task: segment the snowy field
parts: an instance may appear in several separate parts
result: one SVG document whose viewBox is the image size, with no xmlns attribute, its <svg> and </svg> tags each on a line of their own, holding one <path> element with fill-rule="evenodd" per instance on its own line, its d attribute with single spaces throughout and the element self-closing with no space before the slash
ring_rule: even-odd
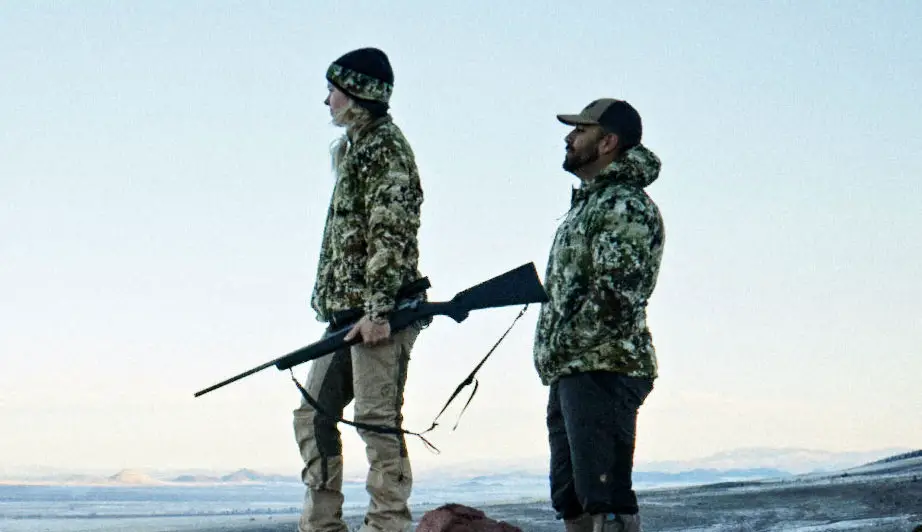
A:
<svg viewBox="0 0 922 532">
<path fill-rule="evenodd" d="M 922 456 L 829 474 L 801 475 L 780 480 L 727 482 L 701 486 L 642 489 L 638 490 L 645 529 L 658 532 L 820 532 L 831 531 L 908 532 L 922 523 Z M 299 484 L 278 483 L 229 486 L 195 487 L 100 487 L 0 486 L 0 532 L 112 532 L 116 531 L 163 532 L 234 530 L 252 532 L 291 532 L 295 527 L 303 490 Z M 442 503 L 455 502 L 481 507 L 493 518 L 505 520 L 529 532 L 547 532 L 563 530 L 546 501 L 546 486 L 540 477 L 502 475 L 443 485 L 420 485 L 412 500 L 415 519 Z M 360 525 L 367 496 L 361 483 L 346 485 L 346 522 L 355 530 Z"/>
</svg>

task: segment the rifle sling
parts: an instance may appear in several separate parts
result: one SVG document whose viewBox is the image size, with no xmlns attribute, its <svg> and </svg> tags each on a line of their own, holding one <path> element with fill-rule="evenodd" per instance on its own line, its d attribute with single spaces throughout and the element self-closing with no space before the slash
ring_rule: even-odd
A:
<svg viewBox="0 0 922 532">
<path fill-rule="evenodd" d="M 474 386 L 470 396 L 459 414 L 455 424 L 452 429 L 454 431 L 457 427 L 464 412 L 472 400 L 479 386 L 479 382 L 475 378 L 476 374 L 512 329 L 516 323 L 524 314 L 528 308 L 528 304 L 526 304 L 506 330 L 495 343 L 467 377 L 459 384 L 442 409 L 433 421 L 433 426 L 436 426 L 438 420 L 461 391 L 465 387 L 469 385 L 473 382 Z"/>
<path fill-rule="evenodd" d="M 371 424 L 353 421 L 331 414 L 322 407 L 296 379 L 291 368 L 289 368 L 292 379 L 301 394 L 308 403 L 316 410 L 318 414 L 360 429 L 378 433 L 391 434 L 404 434 L 413 435 L 419 437 L 426 447 L 432 449 L 437 453 L 439 453 L 438 449 L 422 436 L 435 428 L 435 424 L 425 431 L 421 433 L 412 432 L 398 427 Z"/>
<path fill-rule="evenodd" d="M 452 431 L 456 429 L 463 414 L 471 402 L 479 387 L 479 382 L 475 378 L 476 374 L 528 309 L 527 303 L 510 325 L 466 378 L 458 385 L 428 429 L 421 432 L 415 432 L 406 430 L 397 426 L 378 425 L 352 421 L 329 413 L 309 393 L 299 382 L 294 375 L 293 370 L 289 368 L 292 380 L 305 400 L 321 415 L 334 420 L 360 429 L 383 434 L 403 434 L 417 436 L 423 442 L 426 447 L 437 453 L 441 452 L 422 435 L 438 427 L 438 420 L 465 387 L 473 383 L 474 387 L 467 401 L 459 414 Z"/>
</svg>

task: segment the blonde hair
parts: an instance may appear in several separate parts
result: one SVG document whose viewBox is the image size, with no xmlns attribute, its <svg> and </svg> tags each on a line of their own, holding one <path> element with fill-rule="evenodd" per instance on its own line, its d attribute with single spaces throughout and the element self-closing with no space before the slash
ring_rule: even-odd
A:
<svg viewBox="0 0 922 532">
<path fill-rule="evenodd" d="M 338 175 L 343 160 L 348 151 L 350 144 L 350 136 L 354 132 L 372 121 L 373 117 L 370 111 L 358 105 L 350 98 L 345 106 L 335 112 L 332 121 L 334 125 L 345 127 L 346 131 L 338 139 L 334 140 L 330 148 L 332 168 L 334 172 Z"/>
</svg>

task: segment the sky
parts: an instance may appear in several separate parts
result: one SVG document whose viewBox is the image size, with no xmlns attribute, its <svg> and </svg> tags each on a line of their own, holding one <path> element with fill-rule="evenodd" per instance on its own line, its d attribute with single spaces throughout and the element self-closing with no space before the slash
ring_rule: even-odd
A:
<svg viewBox="0 0 922 532">
<path fill-rule="evenodd" d="M 0 467 L 260 469 L 298 474 L 301 466 L 290 420 L 300 396 L 287 375 L 272 368 L 196 399 L 193 392 L 317 340 L 323 329 L 308 306 L 331 185 L 329 145 L 342 132 L 329 123 L 324 72 L 332 60 L 357 47 L 378 46 L 390 56 L 396 79 L 391 111 L 416 152 L 424 190 L 420 268 L 433 285 L 429 298 L 440 301 L 471 285 L 530 261 L 543 274 L 551 242 L 577 180 L 561 169 L 567 128 L 554 119 L 601 97 L 627 98 L 644 117 L 644 143 L 664 161 L 660 178 L 647 189 L 666 219 L 665 254 L 649 317 L 661 374 L 639 415 L 636 461 L 680 460 L 745 447 L 797 447 L 841 452 L 922 446 L 922 207 L 922 109 L 916 96 L 922 83 L 922 3 L 908 1 L 766 2 L 491 2 L 0 2 L 0 434 Z M 431 435 L 438 456 L 412 437 L 408 442 L 416 471 L 463 464 L 544 463 L 548 447 L 544 419 L 547 395 L 532 365 L 531 348 L 538 307 L 532 306 L 478 375 L 481 388 L 454 432 L 455 406 Z M 460 325 L 440 316 L 420 337 L 413 352 L 405 401 L 405 427 L 426 429 L 444 401 L 521 310 L 517 307 L 477 312 Z M 357 476 L 366 468 L 363 445 L 352 427 L 343 427 L 347 473 Z"/>
</svg>

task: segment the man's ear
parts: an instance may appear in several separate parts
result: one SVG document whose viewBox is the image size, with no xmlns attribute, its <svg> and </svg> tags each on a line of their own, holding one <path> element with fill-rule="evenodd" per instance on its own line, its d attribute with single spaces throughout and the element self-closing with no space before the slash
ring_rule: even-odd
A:
<svg viewBox="0 0 922 532">
<path fill-rule="evenodd" d="M 617 134 L 611 133 L 606 133 L 602 138 L 600 142 L 600 152 L 603 154 L 607 154 L 615 152 L 619 147 L 619 138 Z"/>
</svg>

